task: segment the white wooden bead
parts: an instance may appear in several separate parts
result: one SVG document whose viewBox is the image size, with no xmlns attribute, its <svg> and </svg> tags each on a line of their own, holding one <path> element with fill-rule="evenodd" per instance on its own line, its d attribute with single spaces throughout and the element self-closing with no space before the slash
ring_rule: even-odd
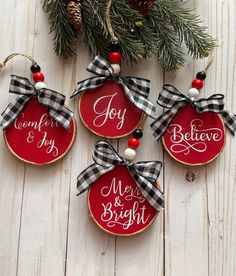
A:
<svg viewBox="0 0 236 276">
<path fill-rule="evenodd" d="M 135 150 L 130 148 L 126 148 L 124 152 L 124 155 L 125 159 L 129 160 L 130 161 L 134 160 L 136 156 L 136 154 Z"/>
<path fill-rule="evenodd" d="M 35 85 L 35 89 L 38 90 L 43 89 L 41 88 L 46 88 L 47 87 L 45 83 L 43 82 L 37 82 Z"/>
<path fill-rule="evenodd" d="M 114 74 L 116 75 L 120 73 L 121 68 L 119 64 L 111 64 L 111 66 L 113 69 Z"/>
<path fill-rule="evenodd" d="M 190 98 L 194 98 L 194 99 L 198 98 L 199 94 L 199 90 L 195 88 L 191 88 L 187 91 L 189 92 L 187 93 Z"/>
</svg>

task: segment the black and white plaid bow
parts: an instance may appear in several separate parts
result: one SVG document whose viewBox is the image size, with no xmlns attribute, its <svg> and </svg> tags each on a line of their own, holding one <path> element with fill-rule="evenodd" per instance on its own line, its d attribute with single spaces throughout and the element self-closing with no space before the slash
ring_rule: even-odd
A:
<svg viewBox="0 0 236 276">
<path fill-rule="evenodd" d="M 221 114 L 225 125 L 234 136 L 236 128 L 236 115 L 232 113 L 225 109 L 224 99 L 224 95 L 220 94 L 215 94 L 207 98 L 202 98 L 198 100 L 191 99 L 183 94 L 178 90 L 171 85 L 167 84 L 162 87 L 163 88 L 159 95 L 157 103 L 161 106 L 165 108 L 170 108 L 156 119 L 151 125 L 152 130 L 154 131 L 153 134 L 157 141 L 163 136 L 169 125 L 174 117 L 178 112 L 180 108 L 190 103 L 194 105 L 198 113 L 209 112 L 213 112 Z"/>
<path fill-rule="evenodd" d="M 14 122 L 21 112 L 24 107 L 32 97 L 37 96 L 39 102 L 45 106 L 49 108 L 49 114 L 53 119 L 59 123 L 68 130 L 70 130 L 70 122 L 74 113 L 68 109 L 64 106 L 65 100 L 65 96 L 55 91 L 45 88 L 38 90 L 37 91 L 32 83 L 26 78 L 14 75 L 12 75 L 11 79 L 9 92 L 20 95 L 9 104 L 2 114 L 1 114 L 3 118 L 1 122 L 0 121 L 0 126 L 4 129 Z"/>
<path fill-rule="evenodd" d="M 134 77 L 123 77 L 118 75 L 114 75 L 113 69 L 109 63 L 104 59 L 100 57 L 96 56 L 92 62 L 88 66 L 86 70 L 98 76 L 81 81 L 77 83 L 77 87 L 74 92 L 71 98 L 79 94 L 84 91 L 89 89 L 93 89 L 99 87 L 106 81 L 110 79 L 115 81 L 121 85 L 124 89 L 125 94 L 128 98 L 134 105 L 145 113 L 152 118 L 156 118 L 156 111 L 155 107 L 152 102 L 148 100 L 148 98 L 150 87 L 150 81 L 146 79 Z"/>
<path fill-rule="evenodd" d="M 164 204 L 164 196 L 162 192 L 154 186 L 160 173 L 162 163 L 158 161 L 150 161 L 134 163 L 130 163 L 117 153 L 117 151 L 108 143 L 104 141 L 98 141 L 95 146 L 95 150 L 93 156 L 93 160 L 96 162 L 90 166 L 86 169 L 78 176 L 77 181 L 77 188 L 79 192 L 78 195 L 82 193 L 88 189 L 100 176 L 114 169 L 118 165 L 123 165 L 127 167 L 130 173 L 134 179 L 140 191 L 144 197 L 155 210 L 159 211 L 163 208 Z"/>
</svg>

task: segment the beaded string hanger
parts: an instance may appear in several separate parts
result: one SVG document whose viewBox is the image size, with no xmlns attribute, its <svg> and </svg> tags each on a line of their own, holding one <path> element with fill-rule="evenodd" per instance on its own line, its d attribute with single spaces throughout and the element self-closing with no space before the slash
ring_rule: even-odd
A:
<svg viewBox="0 0 236 276">
<path fill-rule="evenodd" d="M 108 3 L 105 16 L 105 20 L 109 34 L 110 34 L 111 44 L 111 51 L 109 54 L 109 61 L 111 62 L 111 66 L 113 69 L 115 74 L 119 74 L 120 72 L 121 54 L 119 51 L 119 44 L 118 46 L 119 40 L 115 34 L 113 29 L 112 26 L 110 16 L 112 4 L 112 0 L 109 0 Z"/>
<path fill-rule="evenodd" d="M 118 43 L 118 39 L 115 35 L 114 30 L 113 30 L 110 18 L 110 13 L 112 4 L 112 0 L 109 0 L 108 3 L 106 11 L 105 19 L 110 36 L 112 45 L 111 46 L 111 51 L 109 54 L 109 60 L 114 71 L 118 74 L 120 71 L 121 54 L 118 50 L 119 48 Z M 135 149 L 138 148 L 139 144 L 140 144 L 139 140 L 143 137 L 143 128 L 147 118 L 147 116 L 143 116 L 143 118 L 138 128 L 132 133 L 132 137 L 129 138 L 128 142 L 128 146 L 129 147 L 124 150 L 124 156 L 127 160 L 132 161 L 136 158 L 136 153 Z"/>
<path fill-rule="evenodd" d="M 6 66 L 9 61 L 17 56 L 21 56 L 26 58 L 32 62 L 32 64 L 30 68 L 31 74 L 32 72 L 32 77 L 35 83 L 35 88 L 38 90 L 42 89 L 47 87 L 44 81 L 45 78 L 43 73 L 41 72 L 41 68 L 35 60 L 29 55 L 24 54 L 20 53 L 13 53 L 11 54 L 5 58 L 5 60 L 1 63 L 0 64 L 0 73 L 5 66 L 6 68 Z"/>
<path fill-rule="evenodd" d="M 141 138 L 142 140 L 143 134 L 143 130 L 145 122 L 146 122 L 147 116 L 144 116 L 138 128 L 137 129 L 133 131 L 132 135 L 128 140 L 128 144 L 127 142 L 128 147 L 125 149 L 123 154 L 125 159 L 129 161 L 133 161 L 134 160 L 136 156 L 136 152 L 135 150 L 139 147 L 140 143 Z"/>
<path fill-rule="evenodd" d="M 191 85 L 192 87 L 188 90 L 188 94 L 190 97 L 197 98 L 199 95 L 199 90 L 201 90 L 203 88 L 205 79 L 206 79 L 207 75 L 206 73 L 212 64 L 214 60 L 216 52 L 216 50 L 215 48 L 213 52 L 211 52 L 210 58 L 208 62 L 203 71 L 199 71 L 196 75 L 196 79 L 193 80 Z M 190 182 L 194 182 L 196 178 L 196 177 L 195 173 L 191 170 L 188 170 L 185 177 L 186 181 Z"/>
<path fill-rule="evenodd" d="M 11 59 L 18 56 L 22 56 L 31 61 L 32 64 L 30 68 L 34 82 L 33 85 L 28 78 L 14 75 L 11 75 L 11 79 L 9 92 L 18 95 L 6 108 L 2 114 L 2 119 L 0 125 L 3 130 L 4 138 L 7 146 L 14 156 L 25 162 L 37 165 L 45 165 L 56 161 L 63 157 L 68 152 L 72 145 L 75 137 L 76 127 L 72 111 L 65 107 L 65 96 L 48 88 L 44 82 L 45 78 L 38 63 L 29 55 L 18 53 L 13 53 L 6 58 L 0 65 L 0 71 L 4 68 Z"/>
<path fill-rule="evenodd" d="M 212 64 L 214 60 L 216 52 L 216 48 L 211 52 L 209 60 L 203 71 L 199 71 L 196 75 L 196 79 L 193 80 L 191 86 L 191 87 L 188 91 L 188 96 L 191 98 L 198 98 L 199 94 L 199 90 L 200 90 L 203 88 L 204 84 L 204 80 L 206 79 L 207 75 L 208 74 L 206 74 L 208 70 Z"/>
<path fill-rule="evenodd" d="M 34 58 L 30 56 L 25 54 L 19 53 L 13 53 L 11 54 L 5 58 L 5 60 L 1 63 L 0 64 L 0 73 L 2 70 L 10 60 L 17 56 L 21 56 L 26 58 L 32 62 L 32 67 L 35 63 L 36 64 L 38 63 L 33 59 Z"/>
</svg>

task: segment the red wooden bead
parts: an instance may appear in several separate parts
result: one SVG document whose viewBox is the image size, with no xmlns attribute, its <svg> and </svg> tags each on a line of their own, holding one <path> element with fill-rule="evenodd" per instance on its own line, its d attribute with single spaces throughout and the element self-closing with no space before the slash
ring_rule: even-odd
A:
<svg viewBox="0 0 236 276">
<path fill-rule="evenodd" d="M 121 53 L 119 52 L 110 52 L 109 55 L 109 59 L 110 63 L 114 63 L 117 64 L 118 62 L 118 65 L 121 61 Z"/>
<path fill-rule="evenodd" d="M 44 75 L 40 72 L 36 72 L 33 74 L 33 78 L 35 82 L 43 82 L 44 80 Z"/>
<path fill-rule="evenodd" d="M 139 145 L 139 140 L 133 137 L 131 137 L 128 141 L 128 146 L 133 149 L 137 148 Z"/>
<path fill-rule="evenodd" d="M 199 79 L 195 79 L 194 81 L 193 79 L 192 86 L 192 87 L 198 89 L 199 90 L 203 87 L 204 83 L 203 80 Z"/>
</svg>

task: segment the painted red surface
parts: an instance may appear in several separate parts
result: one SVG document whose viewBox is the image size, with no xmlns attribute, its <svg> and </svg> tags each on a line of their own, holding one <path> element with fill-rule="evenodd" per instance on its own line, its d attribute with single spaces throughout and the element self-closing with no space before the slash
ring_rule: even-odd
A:
<svg viewBox="0 0 236 276">
<path fill-rule="evenodd" d="M 107 80 L 101 87 L 94 89 L 85 91 L 82 95 L 80 101 L 79 107 L 80 111 L 80 115 L 83 122 L 90 130 L 100 136 L 105 137 L 115 138 L 125 136 L 134 130 L 138 125 L 142 117 L 142 112 L 136 107 L 132 104 L 125 94 L 122 86 L 111 80 Z"/>
<path fill-rule="evenodd" d="M 181 109 L 174 118 L 168 128 L 162 140 L 165 147 L 169 154 L 178 161 L 191 165 L 198 165 L 207 163 L 214 159 L 223 149 L 225 140 L 225 129 L 222 121 L 218 114 L 211 112 L 201 113 L 197 113 L 196 108 L 189 104 Z"/>
<path fill-rule="evenodd" d="M 116 235 L 131 235 L 143 230 L 148 227 L 157 215 L 157 213 L 144 198 L 140 192 L 136 183 L 126 167 L 119 165 L 115 169 L 103 175 L 93 183 L 89 191 L 88 198 L 89 206 L 91 214 L 97 224 L 104 230 Z"/>
<path fill-rule="evenodd" d="M 39 164 L 46 164 L 54 161 L 58 159 L 67 152 L 73 141 L 75 132 L 75 124 L 72 119 L 70 126 L 72 130 L 68 131 L 50 117 L 48 113 L 48 109 L 38 102 L 37 98 L 32 98 L 25 107 L 20 115 L 12 125 L 5 130 L 5 139 L 12 152 L 18 157 L 24 161 Z"/>
</svg>

